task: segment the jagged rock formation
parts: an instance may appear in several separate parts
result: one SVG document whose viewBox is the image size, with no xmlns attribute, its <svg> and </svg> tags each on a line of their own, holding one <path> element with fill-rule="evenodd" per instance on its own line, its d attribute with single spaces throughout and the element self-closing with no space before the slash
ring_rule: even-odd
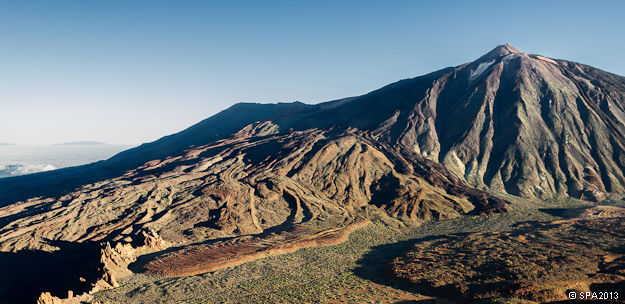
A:
<svg viewBox="0 0 625 304">
<path fill-rule="evenodd" d="M 130 242 L 120 241 L 115 243 L 113 247 L 110 242 L 105 242 L 102 247 L 100 260 L 101 266 L 100 270 L 102 274 L 101 278 L 95 282 L 90 292 L 91 293 L 119 286 L 117 278 L 126 276 L 132 273 L 128 268 L 131 263 L 136 262 L 138 256 L 169 248 L 170 243 L 162 239 L 154 229 L 149 228 L 146 230 L 141 231 L 139 239 L 143 239 L 141 241 L 130 238 Z M 133 244 L 140 242 L 143 244 L 134 247 Z"/>
<path fill-rule="evenodd" d="M 62 300 L 60 298 L 52 296 L 49 292 L 43 292 L 40 296 L 36 303 L 39 304 L 62 304 Z"/>
</svg>

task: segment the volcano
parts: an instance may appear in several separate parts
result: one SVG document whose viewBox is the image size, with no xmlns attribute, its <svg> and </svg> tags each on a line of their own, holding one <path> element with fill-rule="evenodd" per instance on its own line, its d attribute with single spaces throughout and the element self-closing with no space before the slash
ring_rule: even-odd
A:
<svg viewBox="0 0 625 304">
<path fill-rule="evenodd" d="M 304 247 L 331 245 L 343 242 L 351 231 L 369 223 L 380 211 L 404 226 L 418 226 L 427 221 L 505 212 L 509 204 L 502 195 L 544 199 L 567 196 L 600 201 L 611 194 L 625 193 L 625 78 L 578 63 L 526 54 L 508 44 L 499 46 L 473 62 L 397 82 L 363 95 L 312 105 L 297 102 L 273 104 L 239 103 L 181 132 L 92 164 L 0 180 L 0 245 L 2 265 L 26 262 L 33 265 L 29 276 L 45 277 L 58 269 L 36 266 L 49 261 L 72 268 L 66 271 L 68 284 L 42 279 L 35 284 L 26 284 L 29 277 L 10 277 L 0 295 L 12 301 L 33 300 L 44 290 L 63 296 L 69 288 L 76 292 L 92 292 L 117 286 L 118 279 L 136 272 L 168 277 L 179 277 L 205 273 L 275 254 L 295 251 Z M 29 285 L 28 291 L 15 287 Z"/>
</svg>

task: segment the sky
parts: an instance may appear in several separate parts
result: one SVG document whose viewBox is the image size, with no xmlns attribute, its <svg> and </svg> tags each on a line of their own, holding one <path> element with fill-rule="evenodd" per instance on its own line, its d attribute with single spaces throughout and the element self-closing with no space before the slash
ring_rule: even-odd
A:
<svg viewBox="0 0 625 304">
<path fill-rule="evenodd" d="M 84 140 L 133 145 L 154 140 L 182 130 L 238 102 L 266 103 L 300 101 L 314 103 L 363 94 L 390 83 L 474 60 L 500 44 L 509 43 L 525 52 L 584 63 L 625 76 L 625 1 L 468 1 L 148 1 L 62 1 L 0 0 L 0 142 L 28 145 L 42 145 Z"/>
</svg>

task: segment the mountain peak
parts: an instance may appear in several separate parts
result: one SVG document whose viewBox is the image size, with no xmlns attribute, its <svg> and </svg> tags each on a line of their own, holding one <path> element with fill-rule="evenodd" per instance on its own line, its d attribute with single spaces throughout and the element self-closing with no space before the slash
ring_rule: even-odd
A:
<svg viewBox="0 0 625 304">
<path fill-rule="evenodd" d="M 480 60 L 484 59 L 491 60 L 489 59 L 494 59 L 505 56 L 507 55 L 516 53 L 517 54 L 522 54 L 523 52 L 519 50 L 507 42 L 506 44 L 499 45 L 489 52 L 480 58 Z"/>
<path fill-rule="evenodd" d="M 507 44 L 497 46 L 495 49 L 499 49 L 503 51 L 505 51 L 511 53 L 523 53 L 523 52 L 519 50 L 510 44 L 509 43 L 505 43 Z"/>
<path fill-rule="evenodd" d="M 524 53 L 508 43 L 505 43 L 507 44 L 499 45 L 492 50 L 489 54 L 492 53 L 500 55 L 505 55 L 513 53 Z"/>
</svg>

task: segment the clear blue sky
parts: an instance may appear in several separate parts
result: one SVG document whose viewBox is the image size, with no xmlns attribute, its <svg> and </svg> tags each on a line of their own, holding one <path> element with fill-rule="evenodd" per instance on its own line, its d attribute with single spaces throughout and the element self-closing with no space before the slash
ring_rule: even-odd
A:
<svg viewBox="0 0 625 304">
<path fill-rule="evenodd" d="M 514 1 L 504 4 L 499 1 L 115 1 L 78 0 L 74 1 L 0 1 L 0 141 L 22 144 L 47 144 L 78 140 L 92 140 L 123 144 L 147 142 L 181 130 L 237 102 L 274 102 L 299 101 L 313 103 L 366 93 L 391 82 L 474 60 L 499 44 L 508 42 L 525 52 L 572 60 L 592 65 L 625 76 L 625 1 Z"/>
</svg>

